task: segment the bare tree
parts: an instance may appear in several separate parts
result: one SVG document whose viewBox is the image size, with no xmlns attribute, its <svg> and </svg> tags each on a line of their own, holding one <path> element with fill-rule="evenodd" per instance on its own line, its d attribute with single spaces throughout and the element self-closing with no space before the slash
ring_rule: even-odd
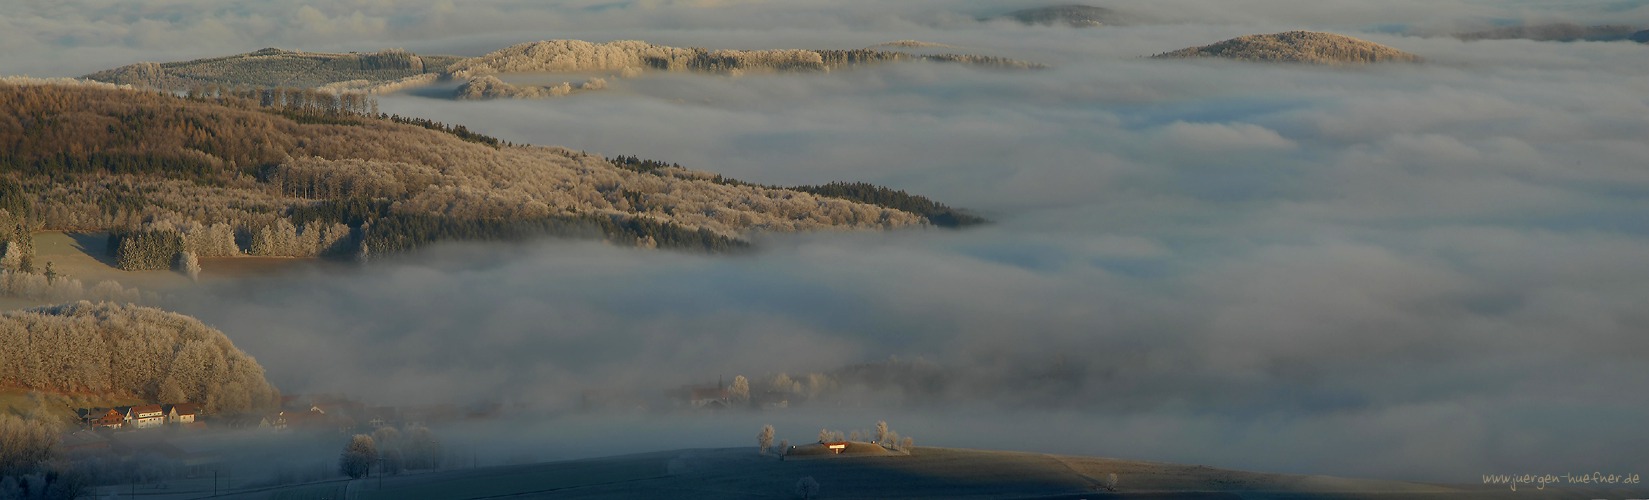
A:
<svg viewBox="0 0 1649 500">
<path fill-rule="evenodd" d="M 904 451 L 909 452 L 913 450 L 914 443 L 913 438 L 909 437 L 904 437 L 901 447 Z"/>
<path fill-rule="evenodd" d="M 811 476 L 807 476 L 800 479 L 795 486 L 795 494 L 805 500 L 816 498 L 820 490 L 820 484 Z"/>
<path fill-rule="evenodd" d="M 831 441 L 832 433 L 830 430 L 822 428 L 818 435 L 818 442 L 823 443 Z"/>
<path fill-rule="evenodd" d="M 772 425 L 764 425 L 758 435 L 759 454 L 765 456 L 772 445 L 775 431 Z"/>
<path fill-rule="evenodd" d="M 369 471 L 371 466 L 379 457 L 372 437 L 364 434 L 356 434 L 344 448 L 339 460 L 339 471 L 353 479 L 365 476 Z"/>
<path fill-rule="evenodd" d="M 883 444 L 887 442 L 889 428 L 886 421 L 878 421 L 875 426 L 875 432 L 874 436 L 876 444 Z"/>
</svg>

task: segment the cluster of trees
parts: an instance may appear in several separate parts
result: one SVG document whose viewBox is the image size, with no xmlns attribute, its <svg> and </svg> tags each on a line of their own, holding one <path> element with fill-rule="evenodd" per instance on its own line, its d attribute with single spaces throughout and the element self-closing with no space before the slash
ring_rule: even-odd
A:
<svg viewBox="0 0 1649 500">
<path fill-rule="evenodd" d="M 279 395 L 264 377 L 264 370 L 254 359 L 237 349 L 224 334 L 190 317 L 146 307 L 84 302 L 0 313 L 0 384 L 42 391 L 121 395 L 153 401 L 185 401 L 201 403 L 208 413 L 232 413 L 273 408 Z"/>
<path fill-rule="evenodd" d="M 847 441 L 858 442 L 870 442 L 890 449 L 908 451 L 914 447 L 914 439 L 908 436 L 902 437 L 896 432 L 890 429 L 885 421 L 877 421 L 873 430 L 853 430 L 845 434 L 840 430 L 821 429 L 818 435 L 818 443 Z"/>
<path fill-rule="evenodd" d="M 472 132 L 463 125 L 448 125 L 438 121 L 414 117 L 404 117 L 394 114 L 382 117 L 396 123 L 415 125 L 427 129 L 450 134 L 462 140 L 497 147 L 503 146 L 509 147 L 514 145 L 494 137 Z"/>
<path fill-rule="evenodd" d="M 47 418 L 26 418 L 8 413 L 0 413 L 0 498 L 15 499 L 69 500 L 78 497 L 85 487 L 84 478 L 75 472 L 71 465 L 60 457 L 55 448 L 60 430 Z"/>
<path fill-rule="evenodd" d="M 490 74 L 469 79 L 457 88 L 454 96 L 459 99 L 475 100 L 505 98 L 541 98 L 566 96 L 580 91 L 604 89 L 607 85 L 606 80 L 601 78 L 593 78 L 575 86 L 570 81 L 548 86 L 523 86 L 507 83 Z"/>
<path fill-rule="evenodd" d="M 404 432 L 393 427 L 381 427 L 370 434 L 355 434 L 345 446 L 339 458 L 339 472 L 352 478 L 360 478 L 370 474 L 375 466 L 379 474 L 399 475 L 403 470 L 439 469 L 443 458 L 442 444 L 426 426 L 411 426 Z"/>
<path fill-rule="evenodd" d="M 653 173 L 662 169 L 671 169 L 684 170 L 686 168 L 677 163 L 668 163 L 649 159 L 645 159 L 632 155 L 627 156 L 621 155 L 612 157 L 606 159 L 614 165 L 614 166 L 628 170 L 644 173 Z"/>
<path fill-rule="evenodd" d="M 596 215 L 575 215 L 512 219 L 461 219 L 397 214 L 374 220 L 364 231 L 361 247 L 370 249 L 370 254 L 403 252 L 440 241 L 522 241 L 546 236 L 575 239 L 604 239 L 619 245 L 691 250 L 696 249 L 719 253 L 741 252 L 750 248 L 749 242 L 701 229 L 692 229 L 670 222 L 643 218 Z"/>
<path fill-rule="evenodd" d="M 834 198 L 856 201 L 913 213 L 923 216 L 932 224 L 942 227 L 961 227 L 987 223 L 986 219 L 948 206 L 923 196 L 910 194 L 904 191 L 863 182 L 834 182 L 823 185 L 813 186 L 795 186 L 788 189 Z"/>
<path fill-rule="evenodd" d="M 23 194 L 12 189 L 20 190 L 15 183 L 0 179 L 0 205 L 8 205 L 4 208 L 0 208 L 0 245 L 4 245 L 0 252 L 0 269 L 12 272 L 34 272 L 34 260 L 35 256 L 33 230 L 27 217 L 23 215 L 28 211 L 28 203 L 21 206 L 13 205 L 13 201 L 30 202 Z"/>
<path fill-rule="evenodd" d="M 0 270 L 0 294 L 27 299 L 58 302 L 80 300 L 108 301 L 122 303 L 154 302 L 158 298 L 151 292 L 144 292 L 135 288 L 126 287 L 115 281 L 105 280 L 88 287 L 81 280 L 65 276 L 50 270 L 48 262 L 47 272 L 40 273 L 5 270 Z"/>
<path fill-rule="evenodd" d="M 198 268 L 198 256 L 215 257 L 245 254 L 260 256 L 306 257 L 352 255 L 358 247 L 358 238 L 350 227 L 342 223 L 317 221 L 297 225 L 287 218 L 277 218 L 255 229 L 243 226 L 239 229 L 226 223 L 207 225 L 190 222 L 180 225 L 164 224 L 148 224 L 134 230 L 117 230 L 109 233 L 108 248 L 118 267 L 125 270 L 176 270 L 187 273 L 192 265 Z"/>
</svg>

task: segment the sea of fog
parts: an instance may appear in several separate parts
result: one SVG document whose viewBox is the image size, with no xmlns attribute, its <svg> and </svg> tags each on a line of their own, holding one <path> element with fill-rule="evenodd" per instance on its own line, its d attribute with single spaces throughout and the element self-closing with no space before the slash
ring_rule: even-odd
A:
<svg viewBox="0 0 1649 500">
<path fill-rule="evenodd" d="M 181 306 L 228 331 L 287 390 L 353 392 L 384 400 L 465 401 L 490 398 L 563 406 L 592 386 L 655 390 L 742 374 L 803 373 L 895 358 L 923 360 L 967 373 L 934 408 L 878 396 L 851 408 L 810 409 L 720 421 L 677 417 L 580 423 L 593 447 L 566 446 L 567 453 L 601 454 L 619 436 L 655 436 L 624 448 L 744 444 L 759 420 L 779 424 L 782 438 L 811 439 L 814 427 L 861 428 L 882 417 L 927 444 L 1142 458 L 1270 471 L 1466 481 L 1488 471 L 1642 469 L 1645 367 L 1649 258 L 1649 143 L 1643 47 L 1624 44 L 1549 44 L 1373 37 L 1433 59 L 1425 65 L 1336 69 L 1143 60 L 1107 49 L 1156 35 L 1169 48 L 1199 40 L 1137 30 L 1050 31 L 1047 42 L 1022 42 L 998 53 L 1055 64 L 1046 71 L 1010 72 L 934 64 L 893 65 L 816 75 L 658 75 L 614 81 L 610 90 L 541 101 L 456 102 L 420 96 L 386 96 L 383 110 L 462 124 L 506 140 L 660 159 L 761 183 L 802 185 L 856 179 L 896 187 L 979 212 L 997 222 L 977 229 L 756 236 L 761 251 L 749 257 L 701 256 L 562 242 L 500 247 L 455 245 L 349 273 L 217 291 L 223 299 Z M 1024 381 L 1047 366 L 1075 367 L 1076 380 L 1042 387 Z M 542 440 L 570 439 L 547 424 Z"/>
<path fill-rule="evenodd" d="M 1050 70 L 1017 72 L 921 63 L 812 74 L 725 76 L 653 74 L 609 81 L 610 89 L 539 101 L 458 102 L 417 94 L 382 97 L 382 110 L 458 124 L 511 141 L 659 159 L 764 184 L 872 181 L 970 209 L 996 222 L 976 229 L 755 236 L 760 252 L 744 257 L 629 250 L 585 242 L 445 246 L 359 268 L 224 284 L 168 305 L 225 330 L 287 392 L 343 392 L 390 404 L 506 400 L 561 410 L 591 387 L 652 391 L 742 374 L 805 373 L 897 357 L 945 366 L 958 383 L 926 405 L 879 393 L 839 406 L 754 415 L 566 418 L 506 429 L 477 443 L 561 442 L 556 459 L 681 446 L 749 446 L 760 422 L 778 425 L 780 438 L 808 442 L 819 427 L 866 428 L 879 418 L 925 445 L 1025 450 L 1186 462 L 1252 470 L 1463 482 L 1487 473 L 1649 472 L 1649 398 L 1642 397 L 1649 374 L 1649 139 L 1649 47 L 1628 43 L 1473 42 L 1394 34 L 1516 19 L 1649 24 L 1649 10 L 1628 2 L 1576 2 L 1545 9 L 1535 2 L 1245 2 L 1153 2 L 1168 24 L 1079 30 L 974 22 L 971 17 L 1022 5 L 1009 2 L 846 2 L 827 8 L 805 2 L 570 2 L 553 16 L 512 1 L 393 17 L 359 4 L 356 31 L 275 32 L 274 39 L 366 51 L 390 44 L 463 55 L 539 38 L 641 38 L 664 44 L 746 48 L 851 48 L 910 38 L 1049 64 Z M 1422 55 L 1426 64 L 1331 68 L 1145 59 L 1141 56 L 1241 35 L 1302 28 L 1333 29 Z M 145 60 L 189 51 L 133 37 Z M 55 68 L 68 62 L 12 59 L 11 66 Z M 79 45 L 58 43 L 55 54 L 81 54 Z"/>
</svg>

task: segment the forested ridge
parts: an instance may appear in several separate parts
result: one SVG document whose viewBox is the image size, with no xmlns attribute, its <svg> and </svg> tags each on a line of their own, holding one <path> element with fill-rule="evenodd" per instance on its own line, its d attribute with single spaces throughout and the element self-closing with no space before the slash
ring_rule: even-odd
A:
<svg viewBox="0 0 1649 500">
<path fill-rule="evenodd" d="M 786 189 L 828 197 L 849 200 L 908 212 L 923 216 L 930 223 L 937 226 L 954 228 L 987 223 L 986 219 L 962 210 L 956 209 L 923 196 L 910 194 L 904 191 L 863 182 L 833 182 L 822 185 L 807 185 L 786 187 L 758 185 L 723 177 L 718 175 L 712 181 L 723 184 L 757 186 L 773 189 Z M 615 166 L 643 173 L 661 173 L 668 169 L 686 169 L 679 164 L 639 158 L 633 155 L 628 156 L 620 155 L 609 159 Z"/>
<path fill-rule="evenodd" d="M 434 56 L 414 54 L 401 49 L 391 49 L 370 53 L 319 53 L 266 48 L 252 53 L 164 63 L 143 62 L 102 71 L 86 76 L 91 80 L 179 91 L 198 86 L 216 84 L 261 87 L 292 87 L 311 88 L 329 85 L 355 87 L 382 83 L 419 75 L 439 72 L 463 58 L 455 56 Z"/>
<path fill-rule="evenodd" d="M 9 245 L 25 250 L 27 230 L 110 230 L 110 249 L 124 269 L 157 269 L 196 257 L 241 255 L 286 256 L 360 256 L 405 250 L 447 239 L 520 239 L 544 234 L 598 238 L 625 245 L 731 251 L 748 246 L 741 238 L 750 231 L 788 231 L 830 228 L 889 228 L 943 221 L 930 213 L 910 213 L 935 205 L 924 199 L 864 195 L 872 188 L 790 189 L 753 185 L 681 168 L 646 173 L 563 148 L 514 145 L 452 124 L 378 114 L 368 95 L 290 89 L 242 89 L 208 86 L 180 95 L 95 84 L 51 84 L 0 79 L 0 208 L 17 215 Z"/>
</svg>

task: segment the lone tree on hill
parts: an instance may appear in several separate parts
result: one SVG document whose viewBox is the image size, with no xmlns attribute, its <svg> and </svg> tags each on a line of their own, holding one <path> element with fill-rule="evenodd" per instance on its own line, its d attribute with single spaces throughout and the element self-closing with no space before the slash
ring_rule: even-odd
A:
<svg viewBox="0 0 1649 500">
<path fill-rule="evenodd" d="M 772 425 L 764 425 L 759 434 L 758 433 L 759 454 L 765 456 L 772 445 L 775 432 Z"/>
<path fill-rule="evenodd" d="M 353 479 L 361 478 L 366 475 L 378 457 L 375 444 L 371 436 L 357 433 L 345 447 L 339 461 L 339 471 Z"/>
</svg>

